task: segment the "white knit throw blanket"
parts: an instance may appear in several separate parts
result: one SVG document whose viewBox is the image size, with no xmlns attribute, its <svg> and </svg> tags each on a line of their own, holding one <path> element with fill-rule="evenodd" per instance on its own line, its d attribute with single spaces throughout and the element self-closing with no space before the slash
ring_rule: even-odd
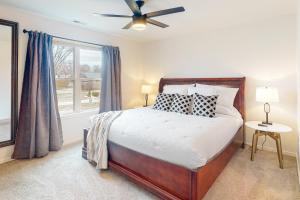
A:
<svg viewBox="0 0 300 200">
<path fill-rule="evenodd" d="M 108 167 L 108 154 L 107 141 L 109 132 L 111 125 L 116 118 L 120 116 L 122 112 L 120 111 L 109 111 L 111 112 L 107 112 L 96 115 L 92 117 L 91 116 L 92 126 L 88 132 L 87 141 L 87 157 L 89 161 L 93 161 L 97 163 L 96 169 L 107 169 Z"/>
</svg>

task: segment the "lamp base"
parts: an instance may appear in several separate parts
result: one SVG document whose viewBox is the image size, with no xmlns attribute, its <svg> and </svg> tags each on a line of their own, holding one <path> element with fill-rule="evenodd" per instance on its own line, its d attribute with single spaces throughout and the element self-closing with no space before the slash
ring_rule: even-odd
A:
<svg viewBox="0 0 300 200">
<path fill-rule="evenodd" d="M 147 107 L 148 105 L 148 94 L 145 94 L 145 105 L 142 107 Z"/>
<path fill-rule="evenodd" d="M 260 123 L 259 122 L 258 126 L 263 127 L 267 127 L 268 125 Z"/>
<path fill-rule="evenodd" d="M 273 123 L 268 121 L 269 122 L 263 121 L 262 124 L 267 125 L 273 125 Z"/>
<path fill-rule="evenodd" d="M 261 122 L 263 123 L 261 124 L 266 125 L 272 125 L 273 123 L 269 121 L 270 106 L 270 104 L 269 103 L 265 103 L 264 105 L 264 109 L 266 116 L 266 120 Z"/>
</svg>

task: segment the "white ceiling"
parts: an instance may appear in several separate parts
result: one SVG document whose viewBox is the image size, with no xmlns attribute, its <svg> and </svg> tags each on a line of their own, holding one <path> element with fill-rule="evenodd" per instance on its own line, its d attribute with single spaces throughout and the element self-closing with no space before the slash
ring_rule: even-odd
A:
<svg viewBox="0 0 300 200">
<path fill-rule="evenodd" d="M 169 28 L 163 29 L 149 25 L 145 31 L 122 30 L 122 27 L 128 23 L 130 19 L 123 18 L 112 18 L 96 17 L 92 15 L 93 12 L 132 15 L 124 0 L 0 0 L 0 3 L 28 10 L 33 12 L 38 13 L 53 19 L 65 22 L 70 23 L 74 20 L 78 20 L 85 23 L 84 27 L 101 32 L 111 33 L 134 39 L 138 41 L 147 41 L 156 40 L 189 32 L 202 31 L 209 29 L 215 29 L 228 27 L 246 23 L 256 22 L 265 19 L 286 15 L 296 14 L 297 0 L 148 0 L 142 9 L 143 13 L 147 12 L 170 8 L 180 6 L 185 6 L 186 12 L 154 18 L 171 26 Z"/>
</svg>

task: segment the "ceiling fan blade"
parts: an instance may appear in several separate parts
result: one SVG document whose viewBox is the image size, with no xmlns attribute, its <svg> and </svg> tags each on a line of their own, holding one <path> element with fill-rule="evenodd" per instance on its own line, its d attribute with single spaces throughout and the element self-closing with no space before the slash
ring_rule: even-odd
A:
<svg viewBox="0 0 300 200">
<path fill-rule="evenodd" d="M 142 14 L 140 9 L 135 0 L 125 0 L 125 1 L 134 14 L 134 15 L 138 15 L 139 16 Z"/>
<path fill-rule="evenodd" d="M 166 28 L 170 26 L 168 25 L 155 20 L 151 19 L 147 19 L 147 21 L 148 23 L 162 28 Z"/>
<path fill-rule="evenodd" d="M 127 24 L 127 25 L 122 28 L 123 29 L 127 29 L 132 28 L 130 27 L 134 24 L 131 22 Z"/>
<path fill-rule="evenodd" d="M 132 16 L 125 15 L 121 15 L 109 14 L 101 14 L 101 16 L 106 17 L 116 17 L 127 18 L 131 18 Z"/>
<path fill-rule="evenodd" d="M 163 10 L 158 11 L 154 12 L 147 13 L 146 16 L 150 18 L 153 17 L 155 17 L 165 15 L 176 13 L 180 12 L 184 12 L 185 11 L 184 7 L 178 7 L 174 8 Z"/>
</svg>

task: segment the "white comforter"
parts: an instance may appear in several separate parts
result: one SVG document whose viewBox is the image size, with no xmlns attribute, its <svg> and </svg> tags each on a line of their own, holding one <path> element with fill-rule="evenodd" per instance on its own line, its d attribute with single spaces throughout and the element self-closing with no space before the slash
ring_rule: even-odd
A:
<svg viewBox="0 0 300 200">
<path fill-rule="evenodd" d="M 214 118 L 203 117 L 155 110 L 148 108 L 141 108 L 123 111 L 122 115 L 115 119 L 110 128 L 108 136 L 108 140 L 120 145 L 149 156 L 192 169 L 196 169 L 204 165 L 224 148 L 230 142 L 237 131 L 241 126 L 243 122 L 241 117 L 235 117 L 227 115 L 218 115 Z"/>
</svg>

